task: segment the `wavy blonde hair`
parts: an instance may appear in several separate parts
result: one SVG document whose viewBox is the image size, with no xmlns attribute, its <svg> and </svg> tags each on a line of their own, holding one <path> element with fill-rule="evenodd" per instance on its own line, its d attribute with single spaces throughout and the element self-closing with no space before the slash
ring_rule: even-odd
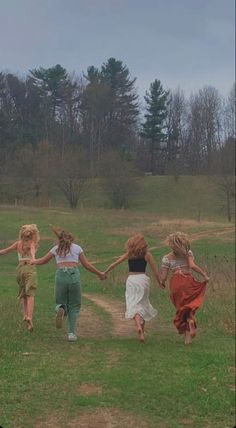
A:
<svg viewBox="0 0 236 428">
<path fill-rule="evenodd" d="M 52 231 L 55 233 L 58 239 L 58 246 L 57 251 L 56 251 L 59 256 L 64 257 L 70 252 L 70 247 L 74 240 L 74 236 L 69 232 L 63 230 L 59 228 L 52 226 L 51 227 Z"/>
<path fill-rule="evenodd" d="M 24 243 L 28 241 L 32 241 L 35 245 L 36 249 L 38 246 L 38 244 L 40 240 L 40 237 L 38 228 L 36 224 L 25 224 L 27 225 L 22 225 L 19 232 L 19 241 L 20 239 L 21 243 Z"/>
<path fill-rule="evenodd" d="M 139 234 L 137 234 L 130 238 L 125 244 L 125 251 L 128 253 L 128 257 L 131 258 L 135 259 L 136 258 L 141 258 L 145 256 L 146 255 L 148 246 L 146 241 L 143 235 Z"/>
<path fill-rule="evenodd" d="M 186 257 L 190 249 L 190 241 L 188 235 L 184 233 L 180 232 L 176 232 L 172 234 L 170 234 L 167 238 L 167 243 L 173 251 L 175 255 L 179 256 L 183 256 Z"/>
</svg>

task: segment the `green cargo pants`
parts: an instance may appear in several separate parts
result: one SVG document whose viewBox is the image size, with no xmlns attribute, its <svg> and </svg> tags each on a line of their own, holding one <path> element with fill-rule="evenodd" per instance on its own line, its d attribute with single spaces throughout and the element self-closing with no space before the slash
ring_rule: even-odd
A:
<svg viewBox="0 0 236 428">
<path fill-rule="evenodd" d="M 81 298 L 80 275 L 78 267 L 64 267 L 66 268 L 61 268 L 56 271 L 55 280 L 55 288 L 56 308 L 56 312 L 62 306 L 65 312 L 68 317 L 68 333 L 74 333 L 76 336 L 76 325 L 77 319 L 79 315 L 81 304 Z"/>
</svg>

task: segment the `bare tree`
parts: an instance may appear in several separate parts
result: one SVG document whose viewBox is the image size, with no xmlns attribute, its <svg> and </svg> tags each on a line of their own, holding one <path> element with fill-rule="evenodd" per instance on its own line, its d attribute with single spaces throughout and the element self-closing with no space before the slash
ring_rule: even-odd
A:
<svg viewBox="0 0 236 428">
<path fill-rule="evenodd" d="M 204 133 L 202 125 L 202 107 L 200 98 L 199 94 L 191 94 L 189 102 L 188 123 L 187 136 L 185 144 L 184 154 L 184 158 L 188 169 L 192 174 L 196 174 L 200 173 L 204 165 L 204 153 L 203 149 Z"/>
<path fill-rule="evenodd" d="M 112 150 L 103 157 L 102 167 L 103 183 L 105 191 L 110 201 L 113 208 L 120 209 L 124 209 L 128 208 L 131 204 L 132 200 L 136 193 L 138 189 L 138 184 L 134 177 L 134 169 L 132 163 L 127 161 L 123 160 L 118 152 L 114 150 Z"/>
<path fill-rule="evenodd" d="M 208 172 L 211 165 L 213 154 L 220 145 L 221 135 L 221 101 L 217 89 L 207 85 L 196 94 L 190 97 L 189 107 L 188 128 L 185 153 L 189 169 L 194 173 Z"/>
<path fill-rule="evenodd" d="M 219 186 L 220 192 L 223 197 L 222 202 L 222 206 L 226 213 L 228 221 L 231 222 L 235 207 L 235 138 L 231 138 L 226 141 L 224 146 L 220 149 L 216 155 L 215 161 L 219 176 Z"/>
<path fill-rule="evenodd" d="M 70 208 L 74 209 L 78 206 L 78 202 L 81 200 L 85 193 L 85 186 L 88 178 L 85 156 L 81 150 L 69 147 L 63 152 L 63 156 L 58 152 L 54 157 L 53 177 L 54 181 L 57 186 L 62 192 L 67 200 L 69 204 Z"/>
<path fill-rule="evenodd" d="M 234 83 L 228 96 L 225 102 L 224 109 L 224 127 L 225 139 L 234 138 L 236 138 L 235 121 L 235 116 L 236 96 L 236 87 L 235 83 Z"/>
<path fill-rule="evenodd" d="M 199 94 L 202 107 L 202 124 L 204 140 L 203 141 L 203 148 L 206 153 L 207 164 L 208 169 L 212 160 L 212 156 L 215 151 L 220 143 L 221 123 L 220 119 L 221 115 L 221 102 L 219 94 L 217 89 L 211 86 L 205 86 L 201 91 L 200 89 Z"/>
</svg>

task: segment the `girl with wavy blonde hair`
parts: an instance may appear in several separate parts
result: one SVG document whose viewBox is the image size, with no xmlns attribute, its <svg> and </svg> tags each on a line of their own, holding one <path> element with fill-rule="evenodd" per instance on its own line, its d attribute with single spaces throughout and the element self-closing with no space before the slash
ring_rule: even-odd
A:
<svg viewBox="0 0 236 428">
<path fill-rule="evenodd" d="M 135 325 L 140 342 L 144 342 L 145 322 L 150 320 L 157 315 L 157 311 L 152 306 L 149 301 L 150 279 L 146 274 L 146 267 L 148 263 L 155 277 L 160 285 L 160 277 L 153 257 L 148 249 L 148 245 L 143 235 L 137 234 L 130 238 L 125 244 L 125 253 L 120 257 L 105 270 L 105 275 L 121 263 L 127 260 L 129 269 L 128 277 L 126 281 L 126 290 L 125 294 L 126 302 L 126 307 L 125 318 L 134 320 Z"/>
<path fill-rule="evenodd" d="M 34 259 L 38 246 L 40 238 L 38 229 L 36 224 L 27 224 L 22 226 L 21 227 L 19 233 L 19 239 L 10 246 L 4 249 L 0 250 L 0 255 L 4 255 L 12 251 L 17 251 L 19 263 L 17 269 L 17 280 L 19 287 L 19 292 L 18 296 L 22 304 L 23 314 L 23 321 L 26 321 L 27 325 L 28 331 L 33 332 L 33 321 L 34 301 L 35 291 L 37 287 L 37 273 L 35 267 L 29 264 L 30 260 Z"/>
<path fill-rule="evenodd" d="M 205 272 L 195 263 L 193 254 L 190 248 L 190 241 L 187 234 L 180 232 L 176 232 L 167 236 L 167 243 L 172 251 L 163 257 L 162 262 L 162 270 L 161 274 L 163 287 L 168 277 L 168 273 L 171 272 L 172 274 L 169 287 L 170 291 L 170 297 L 176 309 L 175 317 L 173 322 L 179 333 L 184 335 L 184 341 L 186 345 L 190 344 L 192 340 L 196 335 L 196 328 L 195 313 L 199 308 L 203 302 L 207 282 L 209 281 L 209 278 Z M 202 282 L 197 281 L 192 275 L 192 271 L 195 271 L 203 277 L 204 281 Z"/>
</svg>

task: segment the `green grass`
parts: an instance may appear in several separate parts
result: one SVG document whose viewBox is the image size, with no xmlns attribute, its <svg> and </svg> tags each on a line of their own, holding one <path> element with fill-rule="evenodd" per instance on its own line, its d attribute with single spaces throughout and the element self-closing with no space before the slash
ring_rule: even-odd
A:
<svg viewBox="0 0 236 428">
<path fill-rule="evenodd" d="M 180 176 L 177 182 L 173 176 L 151 176 L 136 178 L 139 190 L 129 195 L 129 205 L 131 210 L 137 212 L 147 212 L 167 218 L 186 218 L 196 220 L 204 220 L 208 219 L 220 221 L 224 220 L 227 221 L 226 210 L 226 198 L 220 187 L 220 178 L 217 176 Z M 97 179 L 87 180 L 82 197 L 78 204 L 78 209 L 89 208 L 95 209 L 106 208 L 110 208 L 111 204 L 104 190 L 101 180 Z M 29 197 L 24 202 L 25 205 L 36 206 L 44 205 L 50 203 L 51 207 L 60 207 L 63 209 L 68 206 L 68 202 L 63 194 L 58 192 L 57 188 L 49 189 L 50 195 L 50 201 L 42 195 L 38 200 Z M 2 195 L 6 193 L 6 189 L 3 185 L 0 189 L 0 195 L 1 203 L 8 201 L 9 197 L 5 200 Z M 11 202 L 14 203 L 14 197 Z"/>
<path fill-rule="evenodd" d="M 101 209 L 85 209 L 72 212 L 67 210 L 23 208 L 17 211 L 8 207 L 0 209 L 0 247 L 7 245 L 16 238 L 21 224 L 34 222 L 38 224 L 42 238 L 38 254 L 42 255 L 52 246 L 54 239 L 47 224 L 51 223 L 72 230 L 90 260 L 95 261 L 98 268 L 103 269 L 123 252 L 124 242 L 135 231 L 142 231 L 146 236 L 158 266 L 161 258 L 168 250 L 164 241 L 166 234 L 177 228 L 190 233 L 194 237 L 192 248 L 197 260 L 209 270 L 213 279 L 208 288 L 205 302 L 197 315 L 199 334 L 191 347 L 184 347 L 181 337 L 171 327 L 174 310 L 169 300 L 168 289 L 163 291 L 153 284 L 151 295 L 153 306 L 159 308 L 154 330 L 149 330 L 144 347 L 134 338 L 109 336 L 110 318 L 102 309 L 83 298 L 83 307 L 90 306 L 102 320 L 106 334 L 101 338 L 80 338 L 76 344 L 69 344 L 64 338 L 65 331 L 54 330 L 54 262 L 38 268 L 39 284 L 36 297 L 34 333 L 30 334 L 22 327 L 20 308 L 16 299 L 17 289 L 15 280 L 16 254 L 1 257 L 0 319 L 1 337 L 0 360 L 0 424 L 5 428 L 34 428 L 37 421 L 44 421 L 45 427 L 51 415 L 69 423 L 85 412 L 103 408 L 109 408 L 131 413 L 146 423 L 149 428 L 168 428 L 190 426 L 196 428 L 231 428 L 234 424 L 234 300 L 233 277 L 234 245 L 231 226 L 222 221 L 193 222 L 191 216 L 186 221 L 175 212 L 172 222 L 163 222 L 164 199 L 160 211 L 155 212 L 154 205 L 145 211 L 143 206 L 146 195 L 139 210 L 124 212 Z M 124 285 L 127 269 L 126 265 L 120 265 L 110 276 L 107 282 L 101 282 L 93 275 L 81 268 L 83 292 L 99 293 L 116 301 L 124 300 Z M 101 394 L 80 394 L 79 386 L 84 383 L 101 386 Z M 223 230 L 227 232 L 218 235 Z"/>
</svg>

